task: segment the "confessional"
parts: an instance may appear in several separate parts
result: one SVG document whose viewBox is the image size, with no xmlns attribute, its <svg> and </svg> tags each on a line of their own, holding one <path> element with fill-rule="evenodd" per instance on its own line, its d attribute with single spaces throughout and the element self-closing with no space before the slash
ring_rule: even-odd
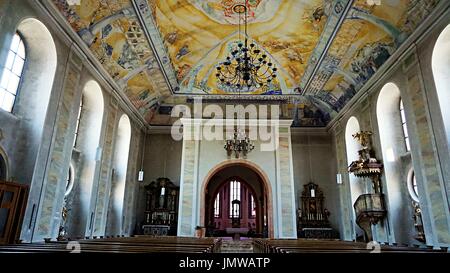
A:
<svg viewBox="0 0 450 273">
<path fill-rule="evenodd" d="M 178 211 L 179 187 L 175 185 L 167 178 L 158 178 L 158 179 L 145 186 L 146 204 L 144 214 L 144 222 L 142 226 L 143 233 L 146 235 L 156 235 L 160 236 L 171 235 L 176 235 Z"/>
</svg>

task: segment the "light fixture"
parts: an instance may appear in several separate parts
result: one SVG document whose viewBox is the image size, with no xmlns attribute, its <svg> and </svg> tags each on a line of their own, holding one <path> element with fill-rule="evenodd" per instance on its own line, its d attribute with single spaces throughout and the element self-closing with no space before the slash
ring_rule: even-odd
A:
<svg viewBox="0 0 450 273">
<path fill-rule="evenodd" d="M 239 158 L 241 155 L 245 158 L 249 152 L 251 152 L 254 148 L 254 146 L 252 142 L 242 130 L 236 130 L 235 128 L 232 139 L 227 139 L 224 148 L 227 152 L 227 156 L 231 156 L 234 151 L 234 153 L 236 158 Z"/>
<path fill-rule="evenodd" d="M 140 169 L 138 173 L 138 182 L 143 182 L 144 180 L 144 172 L 143 168 L 145 152 L 145 146 L 147 134 L 147 132 L 145 129 L 144 136 L 144 141 L 142 150 L 141 161 L 141 165 Z"/>
<path fill-rule="evenodd" d="M 336 176 L 336 181 L 338 185 L 343 184 L 342 177 L 341 173 L 338 173 Z"/>
<path fill-rule="evenodd" d="M 277 69 L 266 53 L 262 50 L 253 42 L 249 44 L 247 32 L 247 20 L 248 0 L 247 0 L 242 4 L 238 4 L 233 7 L 233 11 L 239 15 L 238 34 L 239 36 L 238 41 L 233 43 L 231 47 L 230 52 L 225 61 L 221 62 L 216 68 L 216 78 L 219 86 L 225 90 L 230 89 L 233 91 L 244 89 L 248 92 L 254 90 L 261 88 L 267 90 L 277 77 Z M 244 13 L 244 41 L 241 40 L 241 17 Z"/>
</svg>

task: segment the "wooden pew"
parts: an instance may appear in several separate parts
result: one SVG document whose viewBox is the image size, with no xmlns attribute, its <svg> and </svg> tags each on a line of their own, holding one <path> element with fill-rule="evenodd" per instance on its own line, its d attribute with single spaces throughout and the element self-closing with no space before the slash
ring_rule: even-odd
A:
<svg viewBox="0 0 450 273">
<path fill-rule="evenodd" d="M 366 243 L 354 242 L 349 241 L 331 240 L 300 239 L 287 239 L 283 240 L 269 239 L 254 239 L 253 243 L 255 252 L 264 253 L 345 253 L 369 253 L 375 250 L 369 247 Z M 446 252 L 443 250 L 437 250 L 404 246 L 392 246 L 380 245 L 379 247 L 380 252 L 386 252 L 391 253 L 395 252 L 408 253 L 413 253 Z"/>
<path fill-rule="evenodd" d="M 169 237 L 121 237 L 119 238 L 110 238 L 82 240 L 76 241 L 79 244 L 81 252 L 90 253 L 153 253 L 157 252 L 180 253 L 208 253 L 217 252 L 220 247 L 221 239 L 215 238 L 191 238 Z M 46 243 L 19 244 L 0 246 L 0 253 L 42 253 L 65 252 L 72 252 L 71 248 L 68 249 L 68 241 L 53 241 Z"/>
</svg>

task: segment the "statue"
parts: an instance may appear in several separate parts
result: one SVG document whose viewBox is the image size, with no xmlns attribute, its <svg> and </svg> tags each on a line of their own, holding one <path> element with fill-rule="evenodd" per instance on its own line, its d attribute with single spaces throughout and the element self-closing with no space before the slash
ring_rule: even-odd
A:
<svg viewBox="0 0 450 273">
<path fill-rule="evenodd" d="M 369 148 L 370 144 L 370 137 L 372 134 L 372 132 L 368 131 L 361 131 L 354 134 L 351 136 L 356 139 L 361 145 L 364 148 Z"/>
<path fill-rule="evenodd" d="M 59 241 L 63 241 L 67 239 L 66 237 L 67 233 L 65 226 L 66 220 L 67 220 L 68 212 L 69 211 L 66 206 L 65 203 L 62 209 L 61 216 L 62 220 L 58 231 L 58 235 L 57 240 Z"/>
<path fill-rule="evenodd" d="M 358 151 L 359 158 L 351 163 L 348 168 L 348 171 L 352 173 L 358 177 L 364 177 L 371 178 L 373 188 L 375 193 L 382 193 L 380 178 L 383 166 L 375 157 L 373 151 L 370 146 L 370 137 L 373 133 L 369 131 L 361 131 L 352 135 L 360 144 L 363 148 Z"/>
<path fill-rule="evenodd" d="M 425 236 L 423 225 L 421 209 L 419 203 L 412 201 L 413 209 L 414 207 L 414 212 L 413 216 L 414 226 L 416 230 L 417 234 L 415 237 L 415 239 L 421 242 L 425 242 L 426 241 Z"/>
</svg>

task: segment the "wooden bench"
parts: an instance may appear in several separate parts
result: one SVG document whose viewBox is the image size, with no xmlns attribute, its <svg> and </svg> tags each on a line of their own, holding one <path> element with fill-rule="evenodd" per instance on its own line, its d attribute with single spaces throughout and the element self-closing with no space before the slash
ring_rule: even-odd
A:
<svg viewBox="0 0 450 273">
<path fill-rule="evenodd" d="M 215 238 L 192 238 L 170 237 L 121 237 L 119 238 L 88 239 L 76 241 L 79 244 L 81 252 L 90 253 L 154 253 L 158 252 L 175 253 L 211 253 L 219 251 L 221 239 Z M 69 241 L 53 241 L 44 243 L 19 244 L 0 246 L 0 253 L 42 253 L 65 252 L 71 252 L 73 249 L 68 245 Z"/>
<path fill-rule="evenodd" d="M 369 253 L 375 250 L 374 248 L 369 246 L 365 243 L 347 241 L 333 240 L 298 239 L 254 239 L 253 242 L 255 252 L 262 253 L 345 253 Z M 380 252 L 386 252 L 390 253 L 394 252 L 409 253 L 414 253 L 445 252 L 445 249 L 437 250 L 424 248 L 403 246 L 395 246 L 379 245 Z"/>
</svg>

